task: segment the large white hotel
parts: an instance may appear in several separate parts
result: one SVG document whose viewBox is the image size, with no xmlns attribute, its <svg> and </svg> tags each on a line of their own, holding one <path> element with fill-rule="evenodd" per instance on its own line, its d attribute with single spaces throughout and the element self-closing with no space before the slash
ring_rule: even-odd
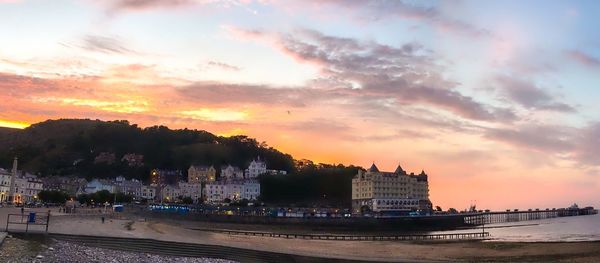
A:
<svg viewBox="0 0 600 263">
<path fill-rule="evenodd" d="M 359 170 L 358 174 L 352 179 L 352 207 L 354 213 L 358 213 L 370 211 L 375 212 L 394 212 L 426 210 L 431 209 L 431 203 L 429 200 L 428 178 L 424 171 L 417 175 L 413 173 L 407 174 L 399 165 L 394 172 L 380 172 L 374 163 L 367 171 Z"/>
</svg>

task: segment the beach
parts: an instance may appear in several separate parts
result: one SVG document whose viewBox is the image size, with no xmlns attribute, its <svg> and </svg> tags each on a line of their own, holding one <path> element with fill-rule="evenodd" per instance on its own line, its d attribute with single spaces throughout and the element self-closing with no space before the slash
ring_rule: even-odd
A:
<svg viewBox="0 0 600 263">
<path fill-rule="evenodd" d="M 488 242 L 476 241 L 422 241 L 418 242 L 378 241 L 345 241 L 311 240 L 232 235 L 207 231 L 195 230 L 199 224 L 206 228 L 206 223 L 187 221 L 161 220 L 122 216 L 122 219 L 107 218 L 103 224 L 99 215 L 61 215 L 57 213 L 51 220 L 49 233 L 134 238 L 142 238 L 198 244 L 207 244 L 299 255 L 355 260 L 394 262 L 405 262 L 422 261 L 426 262 L 447 261 L 457 261 L 472 262 L 476 261 L 499 262 L 546 262 L 550 261 L 567 262 L 600 262 L 600 242 L 595 241 L 579 242 L 515 242 L 493 241 Z"/>
</svg>

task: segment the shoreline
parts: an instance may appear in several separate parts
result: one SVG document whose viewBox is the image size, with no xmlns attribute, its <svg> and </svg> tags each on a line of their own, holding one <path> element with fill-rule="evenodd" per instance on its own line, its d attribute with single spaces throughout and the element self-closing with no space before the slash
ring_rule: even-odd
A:
<svg viewBox="0 0 600 263">
<path fill-rule="evenodd" d="M 435 261 L 542 261 L 582 258 L 581 262 L 600 262 L 600 241 L 556 242 L 522 242 L 492 241 L 465 241 L 459 240 L 443 241 L 352 241 L 310 240 L 230 235 L 189 229 L 195 222 L 168 220 L 150 220 L 146 221 L 124 220 L 114 220 L 103 225 L 98 219 L 90 218 L 72 220 L 67 216 L 61 217 L 62 220 L 56 220 L 58 224 L 51 226 L 51 233 L 69 233 L 83 225 L 87 226 L 85 230 L 79 229 L 86 234 L 95 235 L 116 236 L 134 238 L 147 238 L 165 241 L 199 244 L 207 244 L 303 256 L 313 256 L 351 260 L 386 261 L 412 261 L 416 260 Z M 132 230 L 126 230 L 127 223 L 133 221 Z M 547 260 L 537 260 L 542 258 Z"/>
<path fill-rule="evenodd" d="M 598 262 L 600 258 L 600 241 L 562 242 L 491 242 L 469 241 L 440 241 L 420 242 L 394 242 L 397 247 L 404 247 L 402 256 L 370 257 L 357 256 L 333 257 L 326 255 L 316 254 L 308 255 L 300 253 L 283 253 L 300 260 L 295 262 L 321 262 L 338 261 L 342 262 L 351 261 L 378 262 L 444 262 L 448 261 L 455 262 L 514 262 L 518 261 L 537 262 Z M 102 249 L 108 249 L 104 246 L 92 245 L 75 241 L 65 241 L 52 234 L 45 237 L 55 241 L 51 242 L 66 242 L 81 246 Z M 155 248 L 153 250 L 143 251 L 134 253 L 166 255 Z M 126 253 L 132 253 L 129 249 L 123 247 L 109 250 L 122 251 Z M 258 253 L 282 253 L 249 248 Z M 178 245 L 196 245 L 195 243 L 171 242 Z M 215 256 L 214 258 L 231 259 L 226 257 Z M 229 251 L 226 246 L 222 246 L 224 250 Z M 29 235 L 28 238 L 34 238 L 35 235 Z M 86 238 L 94 238 L 91 236 L 82 236 Z M 240 262 L 245 262 L 241 256 Z M 166 242 L 161 240 L 155 240 L 159 242 Z M 18 239 L 22 237 L 15 235 Z M 379 244 L 384 242 L 374 242 Z"/>
<path fill-rule="evenodd" d="M 142 218 L 122 213 L 120 219 L 107 217 L 105 224 L 101 223 L 100 215 L 73 216 L 69 215 L 57 215 L 53 217 L 49 230 L 50 234 L 62 234 L 147 239 L 198 245 L 213 245 L 243 249 L 303 256 L 314 256 L 334 259 L 397 262 L 410 262 L 418 260 L 427 262 L 452 261 L 477 262 L 481 261 L 506 262 L 522 261 L 539 262 L 555 261 L 574 262 L 600 262 L 600 241 L 587 240 L 569 241 L 549 241 L 545 242 L 531 241 L 500 241 L 496 240 L 474 241 L 457 240 L 413 241 L 369 241 L 311 240 L 231 235 L 191 229 L 198 226 L 199 222 L 162 219 Z M 282 229 L 280 225 L 275 229 Z M 250 225 L 241 225 L 242 228 Z"/>
</svg>

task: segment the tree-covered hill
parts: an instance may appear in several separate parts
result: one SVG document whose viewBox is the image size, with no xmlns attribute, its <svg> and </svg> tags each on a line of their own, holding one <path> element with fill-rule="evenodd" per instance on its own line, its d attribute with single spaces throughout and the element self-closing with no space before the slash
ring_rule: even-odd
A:
<svg viewBox="0 0 600 263">
<path fill-rule="evenodd" d="M 4 127 L 0 127 L 0 136 L 4 136 L 11 133 L 16 132 L 20 129 L 8 128 Z"/>
<path fill-rule="evenodd" d="M 163 126 L 141 128 L 126 121 L 109 121 L 70 119 L 51 120 L 35 124 L 25 129 L 8 132 L 0 132 L 0 167 L 11 167 L 14 156 L 18 156 L 21 169 L 41 175 L 75 175 L 89 178 L 94 177 L 112 177 L 120 175 L 144 180 L 152 168 L 186 170 L 192 164 L 219 165 L 230 164 L 245 168 L 251 160 L 259 156 L 267 162 L 270 168 L 290 171 L 294 170 L 293 158 L 251 138 L 244 136 L 222 137 L 200 130 L 191 130 L 187 129 L 173 130 Z M 132 165 L 121 159 L 128 154 L 143 156 L 143 162 L 137 165 Z"/>
<path fill-rule="evenodd" d="M 278 204 L 349 206 L 351 195 L 351 179 L 361 167 L 337 165 L 315 164 L 308 160 L 294 160 L 291 155 L 286 154 L 246 136 L 221 137 L 202 130 L 193 130 L 185 129 L 173 130 L 164 126 L 140 127 L 127 121 L 106 121 L 82 119 L 61 119 L 42 122 L 21 130 L 15 129 L 0 129 L 0 167 L 9 168 L 15 155 L 19 158 L 19 169 L 43 176 L 54 175 L 64 175 L 90 178 L 113 178 L 119 175 L 147 182 L 153 168 L 179 170 L 186 174 L 190 164 L 213 165 L 219 170 L 221 165 L 230 164 L 245 168 L 257 156 L 266 161 L 269 169 L 286 170 L 288 175 L 261 176 L 261 199 L 267 203 Z M 140 162 L 133 165 L 122 158 L 127 155 L 143 156 Z"/>
</svg>

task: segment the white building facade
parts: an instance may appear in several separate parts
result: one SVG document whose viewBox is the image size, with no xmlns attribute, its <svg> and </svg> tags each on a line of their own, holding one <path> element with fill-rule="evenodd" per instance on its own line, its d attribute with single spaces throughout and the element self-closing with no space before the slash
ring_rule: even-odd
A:
<svg viewBox="0 0 600 263">
<path fill-rule="evenodd" d="M 191 183 L 201 183 L 212 182 L 216 181 L 216 169 L 212 166 L 208 166 L 192 165 L 188 170 L 188 182 Z"/>
<path fill-rule="evenodd" d="M 207 202 L 212 203 L 223 203 L 227 198 L 231 201 L 239 201 L 245 199 L 252 201 L 256 200 L 260 195 L 260 183 L 255 180 L 240 180 L 236 181 L 220 181 L 208 184 L 205 187 Z"/>
<path fill-rule="evenodd" d="M 178 185 L 168 185 L 164 187 L 163 187 L 161 196 L 163 199 L 163 201 L 169 202 L 173 202 L 179 198 L 182 194 L 181 195 L 181 191 Z"/>
<path fill-rule="evenodd" d="M 260 183 L 256 180 L 248 180 L 243 183 L 242 187 L 242 191 L 241 196 L 242 194 L 242 199 L 246 199 L 250 201 L 252 201 L 257 200 L 260 195 Z"/>
<path fill-rule="evenodd" d="M 154 186 L 142 185 L 140 193 L 137 197 L 139 198 L 137 199 L 150 200 L 154 200 L 156 196 L 156 187 Z"/>
<path fill-rule="evenodd" d="M 137 197 L 141 195 L 142 187 L 143 184 L 139 181 L 134 179 L 130 180 L 125 179 L 123 176 L 120 176 L 115 179 L 114 187 L 115 185 L 115 191 L 126 195 L 130 195 L 137 199 Z"/>
<path fill-rule="evenodd" d="M 106 190 L 112 193 L 115 193 L 116 189 L 115 185 L 112 183 L 106 180 L 97 179 L 93 179 L 91 182 L 87 183 L 85 187 L 84 192 L 89 194 L 98 192 L 99 191 Z"/>
<path fill-rule="evenodd" d="M 240 180 L 244 179 L 244 171 L 237 167 L 231 166 L 232 165 L 228 165 L 221 168 L 221 180 Z"/>
<path fill-rule="evenodd" d="M 189 197 L 196 203 L 200 200 L 202 199 L 202 183 L 179 182 L 179 184 L 180 194 L 184 197 Z"/>
<path fill-rule="evenodd" d="M 0 168 L 0 203 L 9 201 L 8 200 L 9 192 L 10 191 L 11 177 L 11 173 L 7 171 L 4 169 Z"/>
<path fill-rule="evenodd" d="M 245 170 L 245 174 L 247 179 L 252 179 L 256 178 L 260 175 L 267 173 L 267 167 L 265 162 L 260 160 L 260 158 L 256 158 L 258 159 L 251 161 L 248 168 Z"/>
<path fill-rule="evenodd" d="M 37 200 L 39 192 L 43 190 L 43 184 L 41 180 L 37 178 L 37 176 L 30 174 L 17 172 L 14 181 L 14 202 L 17 203 L 33 202 Z M 0 169 L 0 202 L 8 202 L 11 185 L 11 181 L 13 173 L 8 171 L 4 169 Z"/>
<path fill-rule="evenodd" d="M 352 179 L 352 204 L 353 212 L 358 213 L 366 208 L 374 212 L 410 211 L 425 210 L 432 208 L 429 200 L 428 177 L 423 170 L 419 175 L 412 174 L 407 174 L 399 165 L 395 172 L 380 172 L 374 163 L 367 171 L 359 170 L 358 174 Z"/>
</svg>

